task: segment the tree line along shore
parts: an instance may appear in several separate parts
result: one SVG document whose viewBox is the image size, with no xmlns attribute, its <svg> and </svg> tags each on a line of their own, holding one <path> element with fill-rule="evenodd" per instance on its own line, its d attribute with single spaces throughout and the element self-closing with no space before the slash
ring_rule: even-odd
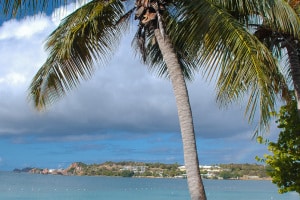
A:
<svg viewBox="0 0 300 200">
<path fill-rule="evenodd" d="M 173 164 L 155 163 L 133 162 L 113 162 L 109 161 L 99 164 L 87 164 L 80 162 L 76 162 L 72 163 L 69 167 L 65 169 L 33 168 L 29 167 L 21 169 L 14 169 L 13 172 L 26 172 L 36 174 L 44 174 L 76 176 L 110 176 L 133 177 L 175 178 L 186 178 L 185 166 L 180 165 L 177 163 Z M 199 166 L 199 169 L 203 178 L 212 179 L 221 179 L 244 180 L 269 180 L 271 179 L 268 173 L 273 170 L 268 166 L 261 165 L 255 164 L 218 164 L 216 165 L 209 165 Z"/>
</svg>

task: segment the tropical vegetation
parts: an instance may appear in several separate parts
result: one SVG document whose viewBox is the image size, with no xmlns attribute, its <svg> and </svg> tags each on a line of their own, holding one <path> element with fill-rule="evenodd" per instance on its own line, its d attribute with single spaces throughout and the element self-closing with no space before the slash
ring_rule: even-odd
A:
<svg viewBox="0 0 300 200">
<path fill-rule="evenodd" d="M 299 15 L 295 11 L 300 10 L 295 8 L 295 2 L 298 2 L 296 6 L 299 6 L 299 1 L 270 1 L 269 3 L 273 5 L 277 4 L 274 9 L 274 12 L 283 14 L 280 16 L 272 17 L 269 13 L 259 12 L 253 12 L 253 8 L 249 7 L 248 2 L 241 3 L 242 7 L 248 7 L 244 10 L 239 8 L 232 10 L 231 4 L 223 2 L 223 5 L 234 18 L 246 26 L 249 31 L 271 51 L 279 63 L 277 64 L 278 69 L 270 69 L 268 70 L 273 71 L 271 79 L 277 83 L 274 87 L 266 88 L 261 88 L 257 90 L 253 90 L 250 92 L 250 96 L 246 110 L 247 113 L 250 108 L 249 117 L 250 122 L 253 118 L 253 109 L 255 112 L 255 102 L 251 106 L 251 101 L 256 102 L 260 107 L 260 124 L 257 128 L 255 134 L 264 133 L 269 131 L 269 123 L 272 116 L 272 111 L 276 110 L 275 106 L 278 100 L 283 100 L 287 102 L 291 100 L 289 89 L 293 83 L 296 88 L 298 79 L 295 75 L 298 73 L 293 73 L 291 65 L 297 68 L 296 59 L 289 59 L 288 55 L 287 63 L 283 63 L 285 53 L 288 46 L 297 44 L 299 40 L 299 29 L 297 26 L 291 27 L 287 27 L 288 23 L 299 24 Z M 233 99 L 240 99 L 244 85 L 243 81 L 240 81 L 242 89 L 237 87 L 239 91 L 228 89 L 228 85 L 238 84 L 233 82 L 225 82 L 225 87 L 218 94 L 218 100 L 225 104 L 225 105 Z M 261 84 L 252 84 L 245 88 L 246 90 L 252 87 L 261 87 Z M 279 99 L 274 96 L 278 94 Z M 269 95 L 268 92 L 263 90 L 269 90 Z M 292 49 L 296 49 L 294 45 Z M 231 81 L 235 81 L 235 79 L 231 79 Z M 256 97 L 260 94 L 260 98 Z M 224 80 L 221 75 L 221 80 Z M 261 101 L 258 103 L 258 99 Z M 294 11 L 291 10 L 292 7 Z"/>
<path fill-rule="evenodd" d="M 300 80 L 299 76 L 300 72 L 300 43 L 299 38 L 294 36 L 284 30 L 276 29 L 267 21 L 262 23 L 254 23 L 247 25 L 251 28 L 255 30 L 254 35 L 269 48 L 273 55 L 281 61 L 281 69 L 282 73 L 286 76 L 286 80 L 288 81 L 288 85 L 291 85 L 295 92 L 297 103 L 299 117 L 300 115 Z M 299 21 L 300 11 L 300 0 L 290 0 L 286 2 L 292 7 L 297 15 Z M 282 95 L 286 98 L 290 100 L 292 97 L 287 96 L 290 94 L 286 88 Z"/>
<path fill-rule="evenodd" d="M 259 19 L 276 29 L 284 31 L 299 39 L 299 21 L 295 13 L 284 0 L 253 1 L 235 0 L 222 1 L 218 0 L 193 0 L 189 1 L 155 0 L 136 0 L 135 2 L 123 0 L 93 0 L 85 3 L 78 9 L 65 18 L 53 33 L 49 37 L 46 44 L 49 55 L 47 59 L 35 76 L 31 84 L 29 97 L 37 108 L 41 109 L 61 98 L 70 90 L 78 86 L 81 81 L 89 78 L 94 72 L 96 64 L 106 64 L 111 57 L 123 35 L 128 31 L 128 25 L 132 24 L 138 28 L 133 41 L 133 46 L 147 65 L 160 76 L 166 77 L 171 80 L 177 105 L 183 144 L 185 165 L 187 170 L 188 183 L 192 200 L 201 199 L 206 199 L 205 191 L 198 168 L 199 164 L 196 145 L 192 114 L 185 80 L 192 80 L 194 73 L 202 69 L 207 76 L 217 80 L 218 99 L 223 103 L 231 102 L 249 94 L 248 103 L 246 111 L 252 121 L 256 108 L 260 107 L 261 127 L 267 127 L 269 120 L 269 113 L 274 110 L 276 95 L 284 90 L 286 84 L 278 69 L 278 64 L 270 52 L 245 26 L 251 19 Z M 2 2 L 3 13 L 9 16 L 22 16 L 30 11 L 43 10 L 62 4 L 66 5 L 66 0 L 44 1 L 10 1 L 6 0 Z M 137 23 L 129 23 L 132 16 Z M 236 16 L 246 16 L 241 19 Z"/>
<path fill-rule="evenodd" d="M 110 161 L 99 164 L 92 164 L 88 165 L 83 163 L 77 163 L 77 165 L 72 164 L 72 166 L 67 169 L 69 175 L 73 175 L 104 176 L 111 176 L 134 177 L 147 177 L 184 178 L 186 175 L 186 171 L 180 169 L 180 165 L 177 163 L 172 164 L 158 163 L 129 162 L 112 162 Z M 213 165 L 212 168 L 218 169 L 213 172 L 213 176 L 207 176 L 212 172 L 200 166 L 200 172 L 202 177 L 212 179 L 241 179 L 244 177 L 251 176 L 259 178 L 267 178 L 270 176 L 266 173 L 270 168 L 263 165 L 251 164 L 235 164 L 223 164 Z M 75 171 L 76 166 L 81 166 L 80 171 Z"/>
<path fill-rule="evenodd" d="M 128 161 L 116 162 L 108 161 L 103 163 L 86 164 L 81 162 L 76 162 L 71 164 L 68 168 L 64 169 L 55 169 L 49 170 L 34 168 L 15 169 L 14 172 L 25 172 L 41 174 L 45 173 L 48 174 L 76 176 L 110 176 L 133 177 L 168 178 L 186 178 L 186 171 L 183 167 L 177 163 L 172 164 L 158 163 L 160 162 L 152 163 L 138 162 Z M 208 179 L 257 179 L 269 179 L 269 175 L 267 173 L 270 167 L 262 165 L 252 164 L 220 164 L 208 166 L 198 166 L 202 177 Z"/>
<path fill-rule="evenodd" d="M 222 177 L 224 179 L 234 179 L 238 178 L 239 179 L 246 176 L 249 177 L 266 178 L 270 177 L 267 173 L 271 170 L 270 166 L 266 165 L 250 164 L 235 164 L 231 163 L 233 164 L 219 164 L 220 168 L 223 169 L 218 175 L 218 177 Z"/>
<path fill-rule="evenodd" d="M 271 169 L 268 174 L 272 177 L 272 182 L 276 184 L 279 189 L 279 193 L 283 193 L 291 191 L 297 191 L 300 195 L 300 118 L 297 111 L 297 104 L 295 98 L 294 100 L 281 107 L 280 112 L 276 115 L 278 119 L 277 121 L 278 127 L 281 131 L 278 138 L 277 142 L 273 142 L 266 140 L 261 137 L 258 138 L 258 141 L 267 145 L 269 150 L 271 154 L 264 155 L 264 158 L 258 158 L 259 160 L 264 162 L 271 167 Z"/>
</svg>

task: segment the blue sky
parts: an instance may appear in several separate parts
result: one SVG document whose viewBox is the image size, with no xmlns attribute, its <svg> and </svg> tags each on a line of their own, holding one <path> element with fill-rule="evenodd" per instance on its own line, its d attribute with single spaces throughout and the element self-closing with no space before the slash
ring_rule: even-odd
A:
<svg viewBox="0 0 300 200">
<path fill-rule="evenodd" d="M 71 92 L 63 99 L 45 111 L 37 112 L 27 98 L 28 87 L 32 78 L 47 57 L 43 45 L 47 37 L 58 25 L 61 15 L 53 14 L 8 21 L 0 25 L 0 170 L 11 170 L 15 168 L 32 167 L 65 168 L 71 163 L 77 161 L 88 163 L 99 163 L 107 161 L 140 161 L 149 162 L 178 163 L 183 164 L 183 155 L 176 108 L 171 85 L 168 80 L 158 78 L 153 74 L 135 57 L 131 47 L 131 38 L 122 40 L 119 49 L 114 57 L 107 65 L 99 67 L 91 80 L 82 83 L 78 88 Z M 199 158 L 201 164 L 235 163 L 255 163 L 255 155 L 262 155 L 267 152 L 265 146 L 257 144 L 252 138 L 254 126 L 249 125 L 243 114 L 243 105 L 232 105 L 226 109 L 220 109 L 215 101 L 213 82 L 209 84 L 198 74 L 193 82 L 189 82 L 188 86 L 194 119 Z M 270 137 L 276 138 L 278 130 L 273 125 Z M 74 5 L 69 8 L 74 10 Z"/>
</svg>

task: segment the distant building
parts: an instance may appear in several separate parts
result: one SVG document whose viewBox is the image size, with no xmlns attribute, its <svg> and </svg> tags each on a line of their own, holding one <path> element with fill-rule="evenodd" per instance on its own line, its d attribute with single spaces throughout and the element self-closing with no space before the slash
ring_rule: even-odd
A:
<svg viewBox="0 0 300 200">
<path fill-rule="evenodd" d="M 146 166 L 125 166 L 120 170 L 126 170 L 133 171 L 135 173 L 144 173 L 146 170 Z"/>
<path fill-rule="evenodd" d="M 213 178 L 218 178 L 219 171 L 220 172 L 224 170 L 219 166 L 215 165 L 211 166 L 212 165 L 200 165 L 199 168 L 201 171 L 201 176 L 204 178 L 212 179 Z M 186 171 L 186 170 L 185 166 L 181 166 L 177 168 L 181 171 Z"/>
<path fill-rule="evenodd" d="M 186 171 L 186 170 L 185 166 L 180 166 L 177 168 L 181 171 Z"/>
</svg>

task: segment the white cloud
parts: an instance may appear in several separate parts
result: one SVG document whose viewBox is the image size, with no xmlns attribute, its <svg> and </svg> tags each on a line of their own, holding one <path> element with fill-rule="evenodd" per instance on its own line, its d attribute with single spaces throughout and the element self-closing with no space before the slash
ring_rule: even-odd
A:
<svg viewBox="0 0 300 200">
<path fill-rule="evenodd" d="M 71 3 L 73 4 L 70 4 L 66 7 L 61 7 L 56 9 L 53 13 L 51 17 L 49 17 L 42 13 L 38 14 L 34 16 L 27 17 L 25 18 L 20 20 L 14 19 L 4 22 L 0 28 L 0 40 L 5 40 L 14 38 L 17 39 L 30 39 L 35 35 L 40 33 L 44 34 L 45 31 L 50 33 L 51 32 L 49 30 L 53 31 L 55 27 L 57 27 L 62 19 L 64 18 L 80 6 L 82 4 L 76 3 L 77 4 Z"/>
<path fill-rule="evenodd" d="M 14 94 L 19 95 L 23 95 L 28 87 L 30 81 L 33 77 L 46 58 L 46 54 L 43 48 L 43 43 L 47 37 L 55 27 L 51 20 L 51 18 L 45 15 L 37 15 L 18 20 L 15 19 L 4 22 L 0 28 L 0 52 L 1 56 L 0 63 L 0 96 L 4 93 L 8 96 Z"/>
<path fill-rule="evenodd" d="M 22 39 L 22 38 L 26 39 L 30 39 L 31 38 L 36 34 L 42 33 L 43 31 L 49 27 L 49 20 L 43 15 L 41 16 L 30 17 L 20 20 L 15 20 L 15 19 L 4 22 L 1 28 L 0 29 L 0 40 L 5 40 L 14 38 L 18 39 Z"/>
<path fill-rule="evenodd" d="M 22 74 L 13 72 L 13 73 L 6 74 L 4 77 L 0 77 L 0 85 L 3 84 L 7 84 L 13 86 L 21 85 L 25 83 L 26 81 L 26 77 Z"/>
</svg>

